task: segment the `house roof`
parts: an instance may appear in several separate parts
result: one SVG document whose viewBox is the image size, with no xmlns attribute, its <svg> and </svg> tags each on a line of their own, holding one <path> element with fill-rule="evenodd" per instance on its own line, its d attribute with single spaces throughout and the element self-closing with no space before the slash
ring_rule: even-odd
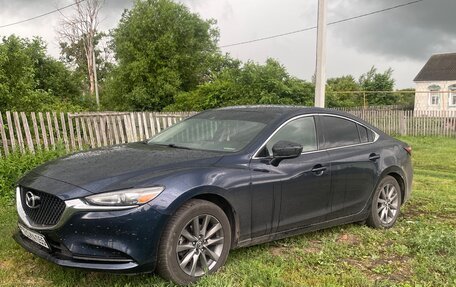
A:
<svg viewBox="0 0 456 287">
<path fill-rule="evenodd" d="M 415 78 L 414 80 L 415 82 L 422 81 L 443 81 L 456 80 L 456 53 L 446 53 L 444 54 L 436 54 L 430 57 L 430 58 Z"/>
</svg>

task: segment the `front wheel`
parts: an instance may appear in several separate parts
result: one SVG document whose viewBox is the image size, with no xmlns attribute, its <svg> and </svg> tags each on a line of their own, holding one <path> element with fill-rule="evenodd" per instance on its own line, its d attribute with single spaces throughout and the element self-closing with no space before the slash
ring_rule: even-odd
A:
<svg viewBox="0 0 456 287">
<path fill-rule="evenodd" d="M 381 181 L 373 196 L 371 208 L 368 218 L 366 222 L 368 226 L 376 228 L 391 228 L 395 223 L 399 215 L 401 203 L 401 192 L 400 187 L 397 181 L 393 176 L 387 176 L 381 180 Z"/>
<path fill-rule="evenodd" d="M 159 249 L 157 272 L 164 278 L 181 285 L 185 285 L 197 281 L 200 277 L 214 272 L 224 265 L 230 249 L 231 239 L 231 230 L 229 220 L 221 208 L 210 202 L 203 200 L 194 199 L 187 202 L 173 215 L 163 233 Z"/>
</svg>

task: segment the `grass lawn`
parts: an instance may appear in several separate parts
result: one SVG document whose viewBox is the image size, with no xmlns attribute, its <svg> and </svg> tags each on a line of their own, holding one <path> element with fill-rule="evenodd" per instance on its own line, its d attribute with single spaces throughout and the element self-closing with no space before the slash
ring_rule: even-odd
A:
<svg viewBox="0 0 456 287">
<path fill-rule="evenodd" d="M 439 138 L 410 138 L 401 138 L 412 145 L 415 174 L 412 198 L 403 208 L 403 212 L 394 228 L 387 230 L 377 230 L 354 224 L 306 234 L 257 246 L 232 251 L 224 268 L 216 274 L 201 280 L 197 286 L 456 286 L 456 140 Z M 12 240 L 11 235 L 16 227 L 16 215 L 12 203 L 0 204 L 0 286 L 172 286 L 155 275 L 126 276 L 89 272 L 62 268 L 40 259 L 26 252 Z"/>
</svg>

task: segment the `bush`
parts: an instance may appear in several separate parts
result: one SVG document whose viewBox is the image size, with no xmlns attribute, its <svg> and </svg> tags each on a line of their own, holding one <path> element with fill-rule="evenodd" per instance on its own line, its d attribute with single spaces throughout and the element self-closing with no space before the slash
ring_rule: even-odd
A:
<svg viewBox="0 0 456 287">
<path fill-rule="evenodd" d="M 11 154 L 6 158 L 0 158 L 0 199 L 10 201 L 15 197 L 14 189 L 18 180 L 27 172 L 37 166 L 45 162 L 63 155 L 67 152 L 63 147 L 59 147 L 55 150 L 49 151 L 39 151 L 34 154 L 31 153 L 21 154 L 17 152 Z"/>
<path fill-rule="evenodd" d="M 46 111 L 78 111 L 96 107 L 92 104 L 87 102 L 82 92 L 81 79 L 79 75 L 67 67 L 62 63 L 47 55 L 47 51 L 45 43 L 39 38 L 28 39 L 10 35 L 12 36 L 0 38 L 0 110 L 4 111 L 8 110 L 29 112 Z"/>
</svg>

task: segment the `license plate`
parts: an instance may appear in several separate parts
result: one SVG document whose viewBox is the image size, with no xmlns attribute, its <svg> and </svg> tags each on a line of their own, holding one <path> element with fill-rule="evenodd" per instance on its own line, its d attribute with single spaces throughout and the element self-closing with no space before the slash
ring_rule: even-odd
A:
<svg viewBox="0 0 456 287">
<path fill-rule="evenodd" d="M 49 249 L 49 246 L 46 241 L 44 236 L 36 232 L 30 230 L 26 228 L 21 225 L 18 225 L 20 230 L 23 235 L 31 240 L 36 243 L 48 249 Z"/>
</svg>

